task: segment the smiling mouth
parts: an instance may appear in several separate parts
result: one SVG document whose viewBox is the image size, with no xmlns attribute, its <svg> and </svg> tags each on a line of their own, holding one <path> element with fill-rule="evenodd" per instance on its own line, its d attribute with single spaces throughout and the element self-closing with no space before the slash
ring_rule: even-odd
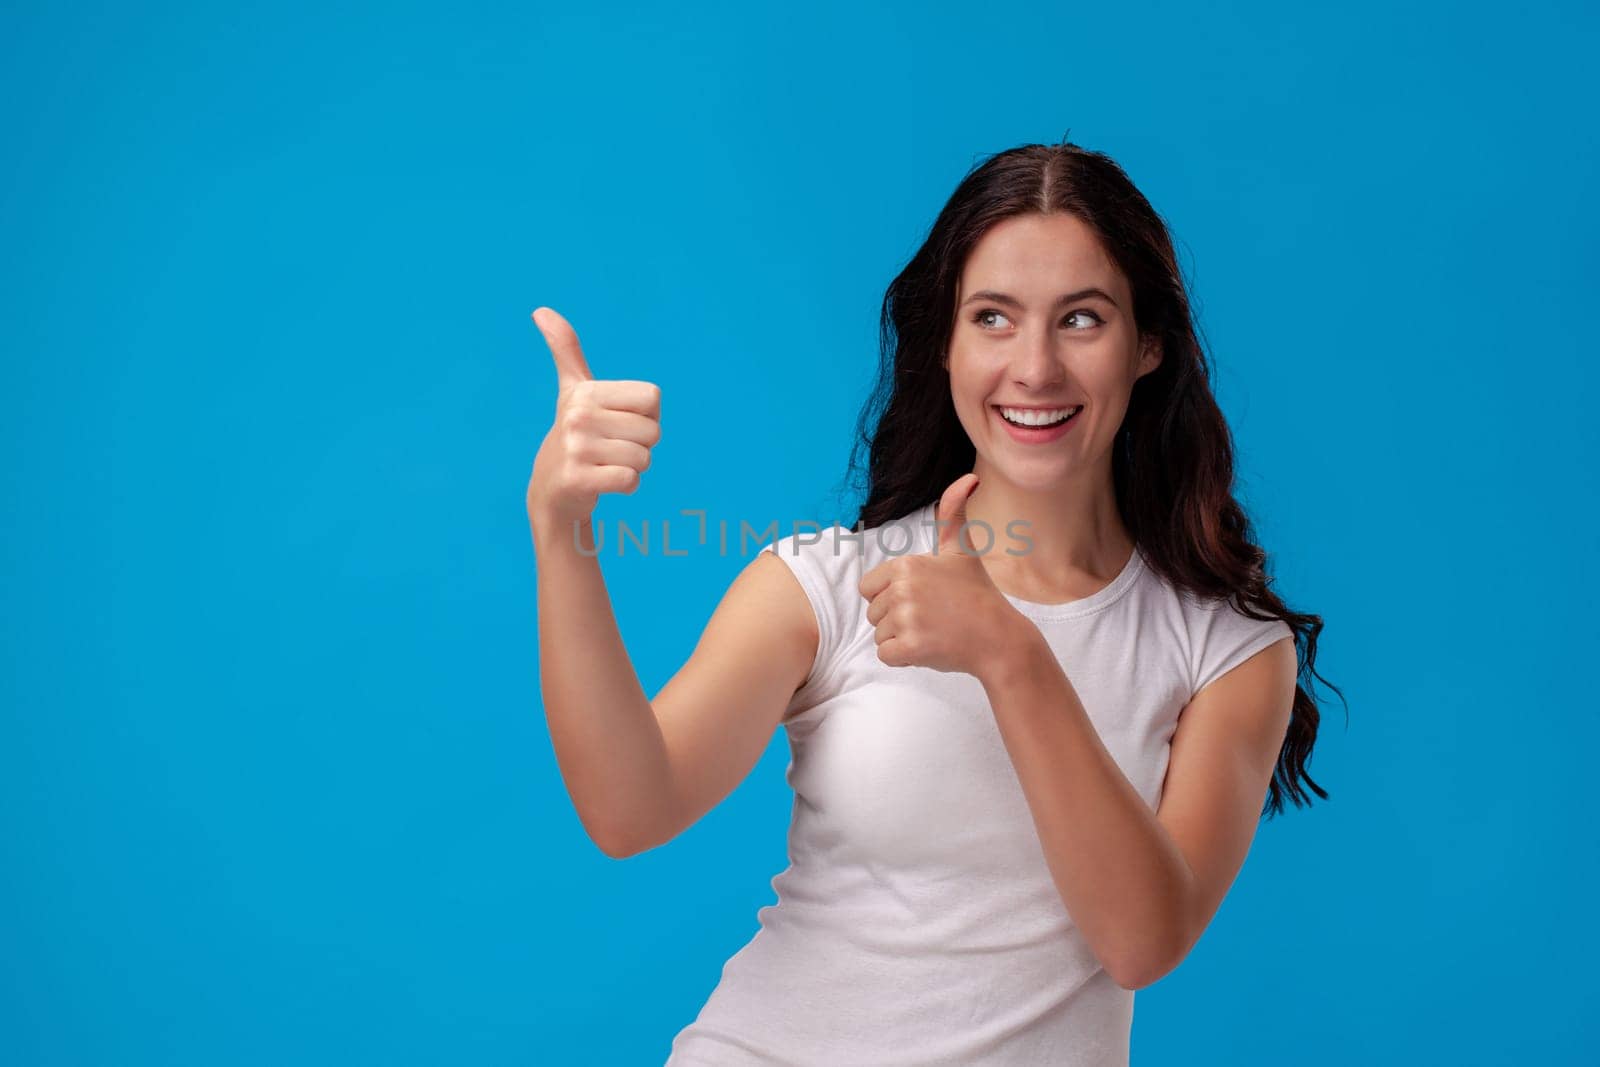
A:
<svg viewBox="0 0 1600 1067">
<path fill-rule="evenodd" d="M 1024 429 L 1045 429 L 1060 425 L 1077 416 L 1083 409 L 1083 405 L 1072 406 L 1044 411 L 1014 408 L 1002 405 L 993 405 L 996 411 L 1008 424 Z"/>
</svg>

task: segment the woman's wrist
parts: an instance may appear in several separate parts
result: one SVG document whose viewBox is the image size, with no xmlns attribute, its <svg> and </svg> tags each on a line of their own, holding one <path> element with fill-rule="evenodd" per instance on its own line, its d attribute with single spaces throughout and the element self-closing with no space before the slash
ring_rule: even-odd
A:
<svg viewBox="0 0 1600 1067">
<path fill-rule="evenodd" d="M 563 518 L 539 509 L 529 509 L 530 530 L 537 552 L 569 550 L 574 551 L 581 549 L 585 554 L 592 555 L 595 551 L 592 515 L 585 515 L 579 518 Z"/>
<path fill-rule="evenodd" d="M 1034 671 L 1043 658 L 1054 658 L 1042 633 L 1032 621 L 1008 604 L 1006 613 L 998 624 L 992 626 L 991 650 L 976 676 L 988 691 L 1000 686 L 1013 684 L 1020 678 L 1024 678 Z"/>
</svg>

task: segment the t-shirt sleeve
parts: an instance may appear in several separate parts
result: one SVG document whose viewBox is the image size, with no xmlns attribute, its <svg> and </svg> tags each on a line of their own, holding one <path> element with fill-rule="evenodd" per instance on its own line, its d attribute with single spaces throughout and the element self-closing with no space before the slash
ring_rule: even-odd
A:
<svg viewBox="0 0 1600 1067">
<path fill-rule="evenodd" d="M 800 583 L 816 617 L 819 638 L 815 659 L 802 687 L 796 691 L 786 714 L 795 715 L 829 697 L 837 683 L 843 653 L 853 634 L 865 605 L 858 593 L 860 564 L 857 550 L 848 540 L 838 541 L 834 533 L 848 533 L 838 526 L 819 532 L 805 531 L 771 542 L 760 550 L 775 555 L 787 565 Z"/>
<path fill-rule="evenodd" d="M 1197 610 L 1198 625 L 1194 638 L 1192 661 L 1192 694 L 1198 692 L 1263 649 L 1283 638 L 1293 638 L 1295 632 L 1281 619 L 1259 620 L 1246 617 L 1224 599 Z"/>
</svg>

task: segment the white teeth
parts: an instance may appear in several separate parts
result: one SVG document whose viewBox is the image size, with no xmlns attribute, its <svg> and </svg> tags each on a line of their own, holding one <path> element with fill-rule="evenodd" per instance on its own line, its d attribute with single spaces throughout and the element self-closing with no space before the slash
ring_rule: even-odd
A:
<svg viewBox="0 0 1600 1067">
<path fill-rule="evenodd" d="M 1028 410 L 1001 406 L 1000 411 L 1006 420 L 1019 425 L 1034 427 L 1048 426 L 1061 422 L 1082 408 L 1078 406 L 1051 410 Z"/>
</svg>

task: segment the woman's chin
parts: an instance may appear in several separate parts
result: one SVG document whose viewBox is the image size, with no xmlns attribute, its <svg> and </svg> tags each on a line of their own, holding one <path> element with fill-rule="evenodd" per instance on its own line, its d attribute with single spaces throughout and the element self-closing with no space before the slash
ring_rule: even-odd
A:
<svg viewBox="0 0 1600 1067">
<path fill-rule="evenodd" d="M 1028 492 L 1046 493 L 1059 489 L 1072 481 L 1073 467 L 1058 460 L 1053 462 L 987 464 L 990 476 L 1004 481 L 1021 491 Z"/>
</svg>

